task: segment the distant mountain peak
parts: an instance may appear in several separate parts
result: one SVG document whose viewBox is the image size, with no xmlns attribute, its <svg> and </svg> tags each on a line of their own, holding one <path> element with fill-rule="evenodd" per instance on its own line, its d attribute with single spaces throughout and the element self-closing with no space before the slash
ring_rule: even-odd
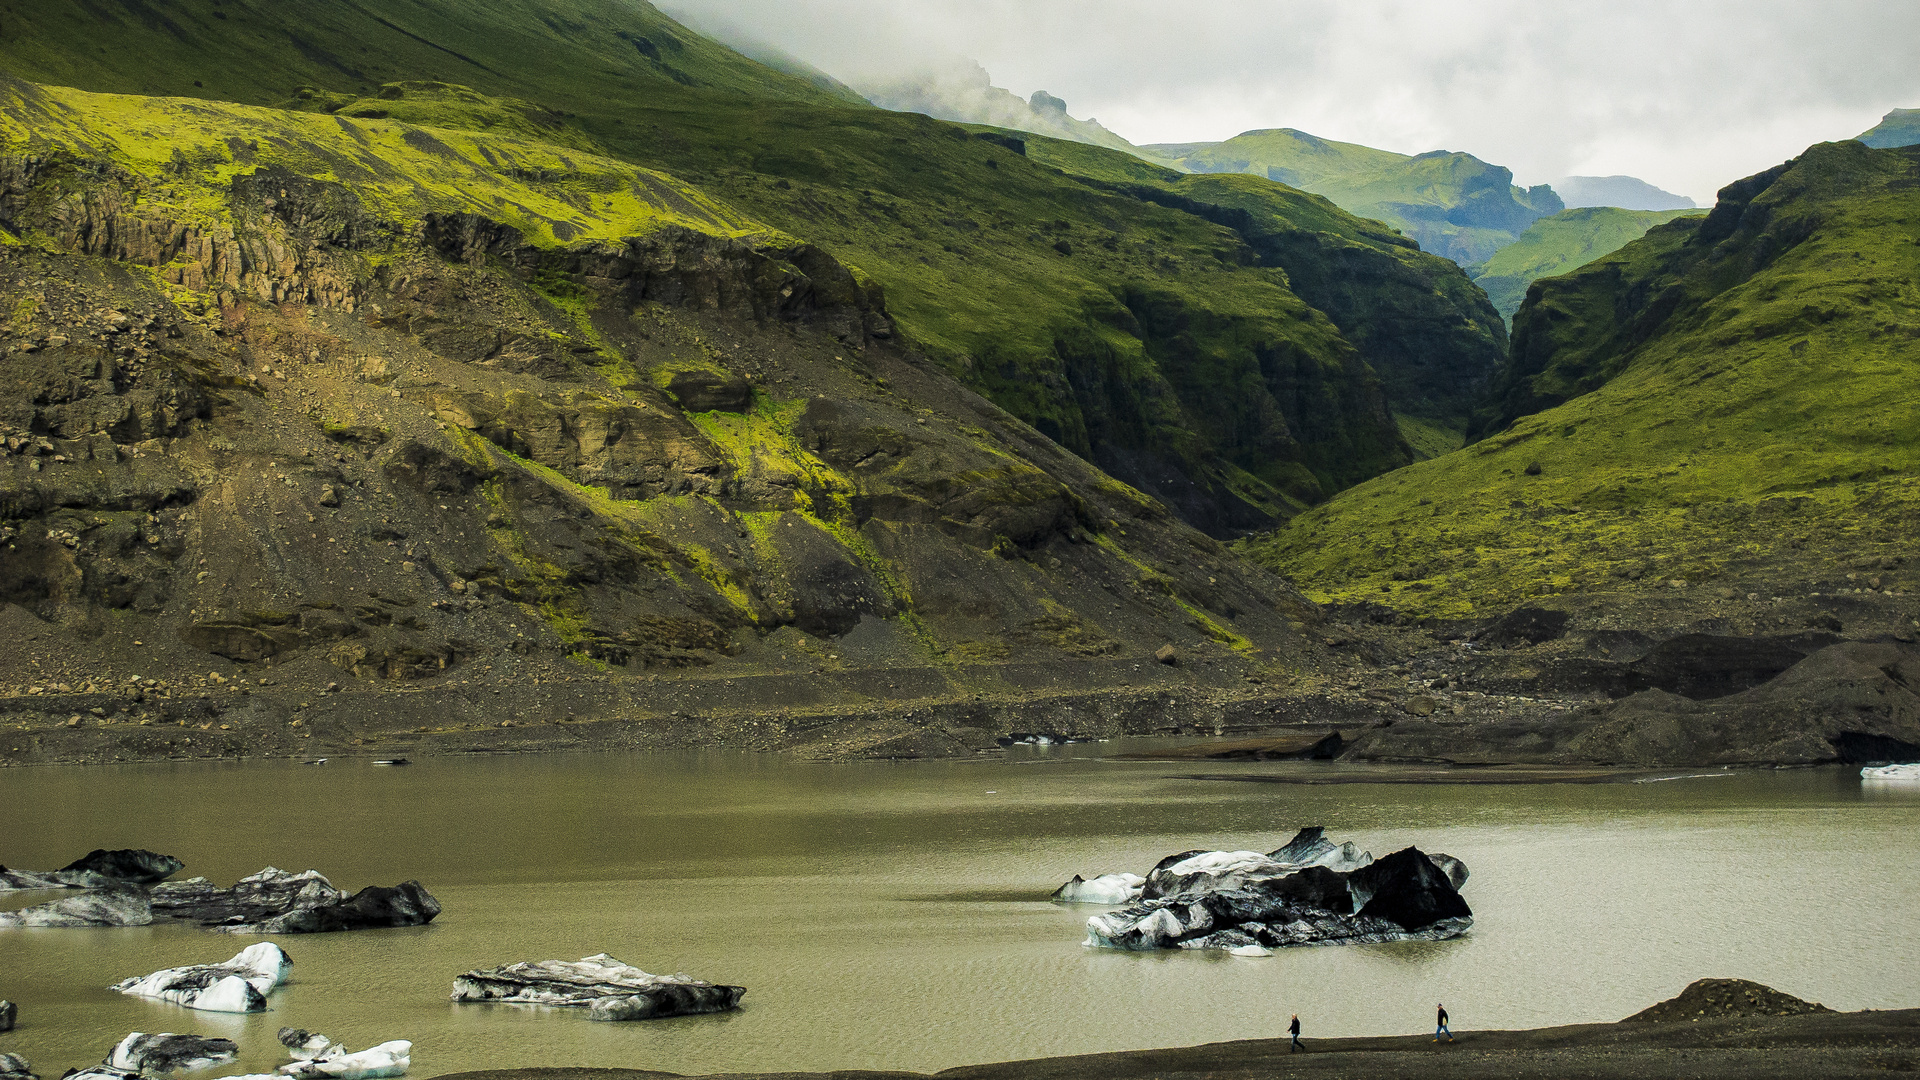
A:
<svg viewBox="0 0 1920 1080">
<path fill-rule="evenodd" d="M 1896 109 L 1887 112 L 1880 124 L 1858 136 L 1857 140 L 1873 148 L 1885 149 L 1920 144 L 1920 109 Z"/>
<path fill-rule="evenodd" d="M 1666 191 L 1635 177 L 1623 175 L 1600 176 L 1569 176 L 1555 183 L 1554 187 L 1568 208 L 1603 206 L 1642 211 L 1658 211 L 1696 208 L 1697 204 L 1689 197 Z"/>
</svg>

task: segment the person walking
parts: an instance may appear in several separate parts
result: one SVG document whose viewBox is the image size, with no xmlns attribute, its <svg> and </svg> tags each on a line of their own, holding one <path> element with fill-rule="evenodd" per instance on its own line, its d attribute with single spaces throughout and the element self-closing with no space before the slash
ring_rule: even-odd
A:
<svg viewBox="0 0 1920 1080">
<path fill-rule="evenodd" d="M 1305 1049 L 1300 1040 L 1301 1023 L 1297 1013 L 1292 1015 L 1288 1030 L 1291 1038 L 1290 1053 Z"/>
<path fill-rule="evenodd" d="M 1441 1042 L 1441 1036 L 1445 1035 L 1446 1041 L 1455 1041 L 1449 1029 L 1449 1016 L 1443 1004 L 1437 1004 L 1437 1027 L 1433 1042 Z"/>
</svg>

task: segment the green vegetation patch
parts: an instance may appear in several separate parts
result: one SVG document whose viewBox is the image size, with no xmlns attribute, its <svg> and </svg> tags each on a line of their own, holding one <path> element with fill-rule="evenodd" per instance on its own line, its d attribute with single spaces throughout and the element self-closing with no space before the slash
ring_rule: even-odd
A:
<svg viewBox="0 0 1920 1080">
<path fill-rule="evenodd" d="M 1354 487 L 1245 549 L 1322 600 L 1377 600 L 1411 612 L 1448 615 L 1488 613 L 1559 592 L 1738 580 L 1745 567 L 1790 564 L 1813 573 L 1828 562 L 1893 551 L 1920 521 L 1920 206 L 1909 195 L 1920 178 L 1920 151 L 1876 151 L 1851 143 L 1816 146 L 1800 159 L 1729 188 L 1711 218 L 1671 222 L 1582 271 L 1542 282 L 1518 320 L 1519 327 L 1546 326 L 1542 342 L 1541 370 L 1563 373 L 1562 363 L 1605 374 L 1597 386 L 1550 408 L 1524 415 L 1481 442 Z"/>
<path fill-rule="evenodd" d="M 1705 216 L 1705 208 L 1658 211 L 1629 210 L 1612 207 L 1581 207 L 1533 222 L 1515 242 L 1499 250 L 1484 262 L 1468 268 L 1468 273 L 1483 290 L 1503 317 L 1511 319 L 1524 300 L 1528 286 L 1536 280 L 1569 272 L 1615 251 L 1646 234 L 1652 227 L 1680 217 Z"/>
</svg>

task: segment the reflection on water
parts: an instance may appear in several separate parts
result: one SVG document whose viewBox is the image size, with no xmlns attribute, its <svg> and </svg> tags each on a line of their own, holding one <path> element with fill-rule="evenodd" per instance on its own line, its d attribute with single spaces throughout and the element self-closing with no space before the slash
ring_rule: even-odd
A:
<svg viewBox="0 0 1920 1080">
<path fill-rule="evenodd" d="M 320 1030 L 357 1048 L 390 1038 L 414 1039 L 418 1075 L 513 1065 L 617 1066 L 682 1072 L 851 1068 L 937 1069 L 969 1062 L 1278 1035 L 1292 1011 L 1321 1036 L 1419 1031 L 1442 999 L 1463 1028 L 1612 1020 L 1639 1010 L 1701 976 L 1744 976 L 1841 1009 L 1919 1006 L 1920 784 L 1864 786 L 1851 770 L 1772 772 L 1651 784 L 1521 786 L 1283 785 L 1172 780 L 1180 765 L 1098 760 L 1111 746 L 1025 751 L 998 761 L 824 765 L 732 753 L 429 760 L 399 771 L 343 760 L 318 769 L 283 763 L 184 764 L 0 771 L 0 864 L 48 870 L 96 847 L 150 847 L 185 859 L 186 873 L 228 883 L 265 865 L 320 869 L 345 888 L 419 878 L 442 900 L 446 913 L 430 928 L 282 938 L 296 969 L 266 1015 L 220 1016 L 112 994 L 103 986 L 167 966 L 225 959 L 252 941 L 177 927 L 0 932 L 0 995 L 21 1003 L 23 1025 L 0 1048 L 29 1056 L 42 1076 L 97 1060 L 127 1031 L 191 1031 L 240 1040 L 243 1072 L 271 1068 L 282 1024 Z M 1196 847 L 1271 849 L 1308 823 L 1382 853 L 1410 843 L 1466 859 L 1476 928 L 1462 940 L 1288 950 L 1265 960 L 1185 953 L 1129 954 L 1081 948 L 1086 910 L 1044 902 L 1068 876 L 1148 868 L 1164 855 Z M 741 1012 L 629 1024 L 591 1024 L 578 1011 L 448 1002 L 453 975 L 518 959 L 577 958 L 602 951 L 651 971 L 677 971 L 749 987 Z M 1320 764 L 1208 764 L 1217 775 L 1319 769 Z"/>
</svg>

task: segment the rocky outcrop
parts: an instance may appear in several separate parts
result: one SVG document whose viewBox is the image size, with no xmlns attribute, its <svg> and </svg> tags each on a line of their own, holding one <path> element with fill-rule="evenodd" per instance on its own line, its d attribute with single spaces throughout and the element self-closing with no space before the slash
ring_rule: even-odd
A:
<svg viewBox="0 0 1920 1080">
<path fill-rule="evenodd" d="M 1459 860 L 1409 847 L 1378 860 L 1349 843 L 1337 846 L 1324 839 L 1322 828 L 1312 826 L 1272 853 L 1193 851 L 1166 858 L 1148 874 L 1140 902 L 1089 918 L 1087 946 L 1137 950 L 1168 948 L 1244 950 L 1248 956 L 1273 947 L 1438 939 L 1458 936 L 1472 925 L 1472 912 L 1456 888 L 1466 880 L 1466 868 Z"/>
<path fill-rule="evenodd" d="M 548 961 L 514 963 L 492 969 L 471 971 L 455 979 L 452 1000 L 459 1002 L 491 1001 L 588 1008 L 592 1020 L 621 1021 L 725 1011 L 736 1008 L 746 988 L 709 983 L 680 974 L 670 976 L 652 975 L 603 953 L 572 962 Z"/>
<path fill-rule="evenodd" d="M 308 933 L 429 924 L 441 911 L 438 901 L 417 882 L 409 881 L 393 887 L 367 887 L 352 895 L 333 886 L 328 879 L 313 869 L 296 874 L 271 867 L 222 889 L 203 878 L 164 884 L 153 891 L 153 910 L 162 917 L 189 920 L 229 933 L 252 934 Z"/>
<path fill-rule="evenodd" d="M 220 1012 L 258 1012 L 267 1009 L 266 995 L 287 979 L 293 963 L 278 945 L 265 942 L 248 947 L 224 963 L 170 968 L 146 976 L 126 979 L 110 988 L 121 993 L 164 1000 L 191 1009 Z"/>
</svg>

